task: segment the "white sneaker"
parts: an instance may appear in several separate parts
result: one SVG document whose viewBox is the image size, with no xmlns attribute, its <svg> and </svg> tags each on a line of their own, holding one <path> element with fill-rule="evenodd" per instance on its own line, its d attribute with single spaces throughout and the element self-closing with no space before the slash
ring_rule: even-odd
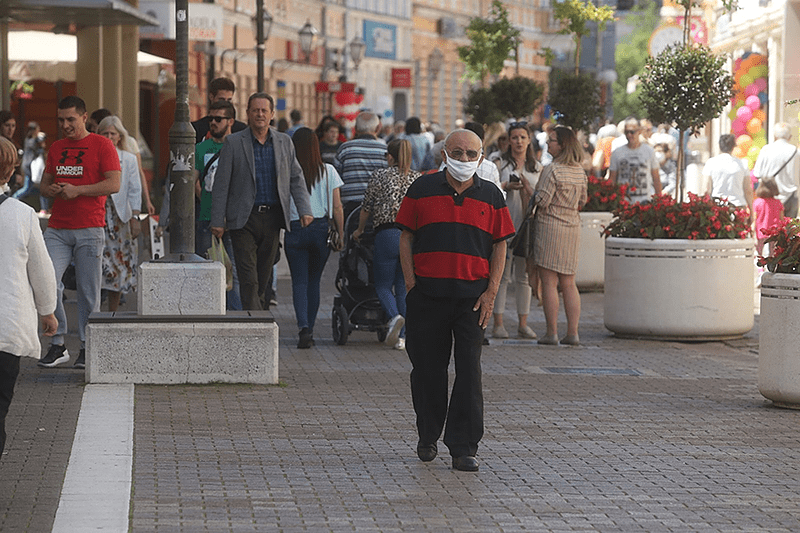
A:
<svg viewBox="0 0 800 533">
<path fill-rule="evenodd" d="M 399 338 L 397 343 L 394 345 L 394 349 L 399 350 L 405 350 L 405 339 L 403 338 Z"/>
<path fill-rule="evenodd" d="M 388 327 L 388 331 L 387 336 L 384 342 L 388 346 L 393 347 L 397 344 L 399 339 L 400 333 L 405 323 L 405 320 L 403 316 L 398 314 L 390 320 Z"/>
</svg>

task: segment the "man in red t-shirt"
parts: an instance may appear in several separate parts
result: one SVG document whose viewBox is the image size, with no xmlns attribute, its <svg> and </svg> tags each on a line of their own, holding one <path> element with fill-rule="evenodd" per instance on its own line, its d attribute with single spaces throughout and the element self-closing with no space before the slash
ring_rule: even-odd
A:
<svg viewBox="0 0 800 533">
<path fill-rule="evenodd" d="M 87 112 L 84 101 L 76 96 L 70 96 L 60 100 L 58 108 L 58 123 L 65 137 L 53 143 L 49 150 L 45 169 L 40 186 L 42 195 L 53 199 L 51 215 L 44 238 L 58 281 L 58 300 L 55 314 L 59 324 L 47 353 L 39 362 L 39 366 L 50 368 L 69 361 L 70 357 L 64 343 L 67 325 L 63 302 L 63 284 L 60 280 L 68 266 L 74 261 L 75 267 L 81 348 L 74 367 L 85 368 L 85 328 L 90 312 L 99 311 L 102 268 L 102 257 L 105 240 L 105 210 L 106 196 L 119 191 L 120 185 L 120 160 L 115 147 L 109 139 L 86 131 Z"/>
</svg>

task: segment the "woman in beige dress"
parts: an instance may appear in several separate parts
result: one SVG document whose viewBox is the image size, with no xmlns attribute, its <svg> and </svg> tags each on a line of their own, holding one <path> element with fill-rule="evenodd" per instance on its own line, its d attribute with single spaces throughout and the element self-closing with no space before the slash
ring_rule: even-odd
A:
<svg viewBox="0 0 800 533">
<path fill-rule="evenodd" d="M 561 344 L 580 345 L 578 330 L 580 314 L 580 296 L 575 283 L 578 250 L 580 242 L 580 222 L 579 209 L 587 202 L 587 177 L 581 165 L 583 151 L 573 131 L 563 126 L 557 126 L 548 133 L 548 152 L 554 157 L 553 162 L 543 170 L 533 197 L 537 207 L 534 229 L 534 254 L 532 261 L 535 265 L 542 283 L 542 299 L 547 328 L 545 336 L 539 339 L 538 344 L 559 345 L 557 325 L 559 308 L 558 287 L 561 287 L 567 320 L 567 335 L 561 340 Z"/>
</svg>

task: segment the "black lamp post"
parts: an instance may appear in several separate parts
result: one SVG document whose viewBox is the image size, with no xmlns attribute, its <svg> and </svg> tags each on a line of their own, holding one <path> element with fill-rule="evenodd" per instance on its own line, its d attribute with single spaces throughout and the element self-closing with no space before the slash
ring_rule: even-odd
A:
<svg viewBox="0 0 800 533">
<path fill-rule="evenodd" d="M 264 62 L 265 44 L 268 40 L 270 35 L 273 22 L 273 18 L 267 9 L 265 10 L 262 0 L 257 0 L 256 11 L 256 15 L 253 20 L 256 37 L 257 73 L 257 92 L 264 92 L 264 83 L 265 79 L 264 72 Z"/>
<path fill-rule="evenodd" d="M 169 262 L 201 262 L 205 260 L 195 254 L 194 182 L 193 176 L 195 145 L 195 131 L 190 122 L 188 86 L 188 0 L 177 0 L 175 8 L 176 32 L 176 105 L 173 124 L 169 130 L 169 140 L 170 152 L 169 171 L 171 183 L 170 198 L 170 248 L 165 260 Z"/>
</svg>

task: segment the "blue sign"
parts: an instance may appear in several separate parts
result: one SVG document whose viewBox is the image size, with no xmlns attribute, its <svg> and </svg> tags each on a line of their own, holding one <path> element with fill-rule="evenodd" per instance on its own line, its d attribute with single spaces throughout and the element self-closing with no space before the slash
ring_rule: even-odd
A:
<svg viewBox="0 0 800 533">
<path fill-rule="evenodd" d="M 384 59 L 396 60 L 396 40 L 397 26 L 371 21 L 363 20 L 363 34 L 366 45 L 365 56 Z"/>
</svg>

